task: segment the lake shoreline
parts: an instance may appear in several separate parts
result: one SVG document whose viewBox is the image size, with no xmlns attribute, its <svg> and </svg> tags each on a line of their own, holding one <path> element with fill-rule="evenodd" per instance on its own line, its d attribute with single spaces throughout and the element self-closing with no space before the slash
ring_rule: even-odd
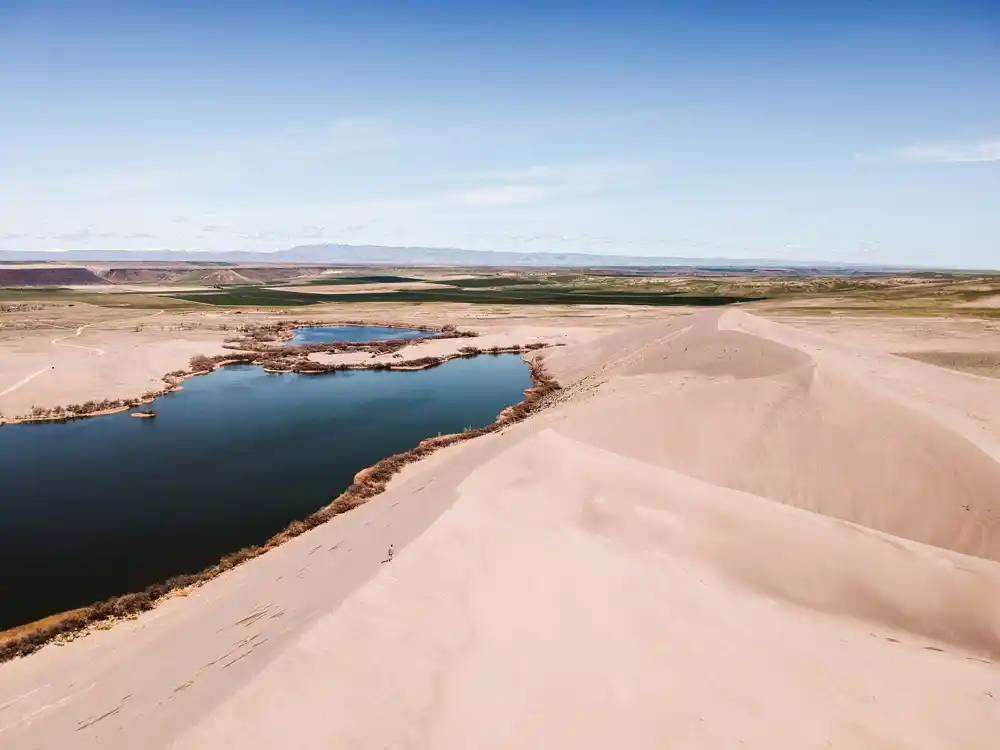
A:
<svg viewBox="0 0 1000 750">
<path fill-rule="evenodd" d="M 229 364 L 248 364 L 262 366 L 266 372 L 273 374 L 292 372 L 311 375 L 350 370 L 424 370 L 463 356 L 476 356 L 468 353 L 437 357 L 437 361 L 410 360 L 397 363 L 356 363 L 332 366 L 315 363 L 310 366 L 295 361 L 303 352 L 314 353 L 352 351 L 395 351 L 432 338 L 476 338 L 478 333 L 458 330 L 452 326 L 406 325 L 352 321 L 340 322 L 282 321 L 276 324 L 255 326 L 244 332 L 243 336 L 228 340 L 226 348 L 240 354 L 210 356 L 197 354 L 191 358 L 187 369 L 168 372 L 160 378 L 166 387 L 145 392 L 139 396 L 112 400 L 90 401 L 65 407 L 35 407 L 32 413 L 10 418 L 0 417 L 0 426 L 32 423 L 61 422 L 120 413 L 149 404 L 163 395 L 183 390 L 182 381 L 188 378 L 209 374 Z M 290 341 L 298 328 L 333 328 L 337 327 L 383 327 L 426 332 L 435 336 L 365 342 L 335 342 L 328 344 L 307 344 L 269 348 L 255 348 L 255 336 L 271 332 L 277 341 Z M 526 352 L 544 347 L 536 345 L 516 345 L 508 347 L 495 347 L 483 353 L 497 354 Z M 274 360 L 282 360 L 277 366 Z"/>
<path fill-rule="evenodd" d="M 384 491 L 392 477 L 405 466 L 428 456 L 442 448 L 497 431 L 508 425 L 521 421 L 547 403 L 547 398 L 561 387 L 547 373 L 539 357 L 534 360 L 526 360 L 533 385 L 524 391 L 524 398 L 516 404 L 503 409 L 489 425 L 452 434 L 425 438 L 408 451 L 385 457 L 357 473 L 351 485 L 326 505 L 302 519 L 295 521 L 260 545 L 243 548 L 224 556 L 215 564 L 197 573 L 179 575 L 162 582 L 150 585 L 140 592 L 123 594 L 88 606 L 50 615 L 40 620 L 15 626 L 0 633 L 0 663 L 29 654 L 56 640 L 65 641 L 97 627 L 104 628 L 153 608 L 164 599 L 185 590 L 195 588 L 244 562 L 260 555 L 341 514 L 358 506 Z M 486 351 L 470 348 L 441 357 L 429 357 L 419 362 L 356 364 L 311 372 L 302 370 L 296 374 L 323 374 L 338 370 L 419 370 L 432 368 L 451 360 L 478 356 L 482 354 L 525 353 L 541 349 L 543 345 L 534 344 L 526 346 L 496 347 Z M 159 395 L 183 389 L 179 383 L 185 378 L 208 374 L 227 364 L 255 364 L 240 358 L 214 362 L 210 368 L 173 375 L 177 381 Z M 135 406 L 126 406 L 100 412 L 68 417 L 43 417 L 23 420 L 27 422 L 64 421 L 125 411 Z"/>
<path fill-rule="evenodd" d="M 241 358 L 228 358 L 212 364 L 211 368 L 188 372 L 174 377 L 174 383 L 153 395 L 145 394 L 137 399 L 128 399 L 129 404 L 85 413 L 72 413 L 59 415 L 27 416 L 6 419 L 0 418 L 0 426 L 52 422 L 66 422 L 121 413 L 152 403 L 159 397 L 184 390 L 181 381 L 194 377 L 209 375 L 220 368 L 230 365 L 242 365 L 259 366 L 269 374 L 325 375 L 348 371 L 417 371 L 430 369 L 454 360 L 484 355 L 525 354 L 545 348 L 550 345 L 529 344 L 478 350 L 472 353 L 464 352 L 397 363 L 353 363 L 329 367 L 320 365 L 315 369 L 272 369 L 260 362 Z"/>
</svg>

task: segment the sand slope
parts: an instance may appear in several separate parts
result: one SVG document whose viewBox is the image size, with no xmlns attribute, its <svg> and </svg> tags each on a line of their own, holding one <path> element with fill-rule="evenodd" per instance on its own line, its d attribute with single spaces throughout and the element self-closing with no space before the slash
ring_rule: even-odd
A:
<svg viewBox="0 0 1000 750">
<path fill-rule="evenodd" d="M 866 350 L 731 310 L 672 317 L 546 353 L 549 367 L 568 386 L 562 403 L 513 428 L 445 451 L 409 469 L 375 501 L 133 622 L 0 668 L 0 747 L 331 748 L 828 748 L 994 748 L 1000 728 L 1000 542 L 997 538 L 1000 383 Z M 391 564 L 379 564 L 390 540 L 401 549 Z"/>
</svg>

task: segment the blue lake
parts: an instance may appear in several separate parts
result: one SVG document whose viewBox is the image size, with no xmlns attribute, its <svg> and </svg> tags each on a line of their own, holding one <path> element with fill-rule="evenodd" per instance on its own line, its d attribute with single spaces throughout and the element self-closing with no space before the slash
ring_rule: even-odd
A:
<svg viewBox="0 0 1000 750">
<path fill-rule="evenodd" d="M 409 339 L 437 335 L 433 332 L 401 328 L 381 326 L 312 326 L 297 328 L 293 337 L 287 344 L 294 345 L 311 343 L 358 342 L 381 340 Z"/>
<path fill-rule="evenodd" d="M 521 400 L 531 381 L 527 365 L 515 354 L 454 360 L 435 368 L 416 372 L 352 371 L 320 375 L 268 374 L 256 366 L 230 366 L 183 382 L 184 390 L 160 397 L 153 404 L 157 419 L 135 419 L 126 413 L 60 423 L 0 426 L 0 629 L 134 590 L 178 574 L 199 571 L 241 547 L 261 543 L 293 521 L 319 509 L 350 485 L 356 472 L 386 456 L 407 450 L 424 438 L 489 424 L 502 409 Z"/>
</svg>

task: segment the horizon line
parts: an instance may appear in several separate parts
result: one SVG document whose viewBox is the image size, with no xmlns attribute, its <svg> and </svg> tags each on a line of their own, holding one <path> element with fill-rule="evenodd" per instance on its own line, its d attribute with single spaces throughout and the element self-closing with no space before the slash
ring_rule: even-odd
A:
<svg viewBox="0 0 1000 750">
<path fill-rule="evenodd" d="M 608 254 L 538 250 L 488 250 L 410 245 L 391 245 L 328 243 L 298 245 L 274 250 L 209 250 L 160 248 L 152 249 L 121 249 L 87 250 L 67 248 L 57 248 L 30 250 L 0 250 L 0 263 L 5 255 L 29 256 L 19 260 L 32 260 L 34 255 L 86 254 L 103 255 L 113 254 L 136 255 L 161 253 L 177 255 L 226 255 L 273 256 L 299 249 L 320 248 L 326 247 L 352 249 L 405 250 L 466 253 L 483 255 L 580 257 L 609 261 L 619 259 L 631 261 L 620 266 L 636 268 L 670 265 L 681 265 L 695 267 L 731 264 L 752 268 L 761 263 L 776 268 L 848 268 L 894 270 L 1000 273 L 1000 268 L 979 268 L 956 266 L 913 264 L 894 264 L 860 261 L 806 260 L 761 256 L 738 258 L 723 256 L 693 256 Z M 312 265 L 321 264 L 357 266 L 394 264 L 458 266 L 462 263 L 440 263 L 399 260 L 290 260 L 286 262 Z M 92 261 L 123 262 L 129 261 L 94 257 Z M 86 256 L 72 259 L 77 262 L 89 262 Z"/>
</svg>

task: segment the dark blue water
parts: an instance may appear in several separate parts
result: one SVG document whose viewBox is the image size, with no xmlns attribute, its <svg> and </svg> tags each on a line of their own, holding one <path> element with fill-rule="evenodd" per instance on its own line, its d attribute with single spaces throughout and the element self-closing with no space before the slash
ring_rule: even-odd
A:
<svg viewBox="0 0 1000 750">
<path fill-rule="evenodd" d="M 229 366 L 210 375 L 184 380 L 184 390 L 155 400 L 156 419 L 135 419 L 125 413 L 67 422 L 0 426 L 0 629 L 141 588 L 180 573 L 200 571 L 231 551 L 263 542 L 291 522 L 320 508 L 351 484 L 354 474 L 383 457 L 409 449 L 426 437 L 489 424 L 502 409 L 519 401 L 531 383 L 527 367 L 516 354 L 454 360 L 436 368 L 413 372 L 351 371 L 321 375 L 267 374 L 257 366 Z"/>
<path fill-rule="evenodd" d="M 293 337 L 287 344 L 294 345 L 310 343 L 359 342 L 382 340 L 408 339 L 436 335 L 435 333 L 419 330 L 380 326 L 314 326 L 297 328 Z"/>
</svg>

